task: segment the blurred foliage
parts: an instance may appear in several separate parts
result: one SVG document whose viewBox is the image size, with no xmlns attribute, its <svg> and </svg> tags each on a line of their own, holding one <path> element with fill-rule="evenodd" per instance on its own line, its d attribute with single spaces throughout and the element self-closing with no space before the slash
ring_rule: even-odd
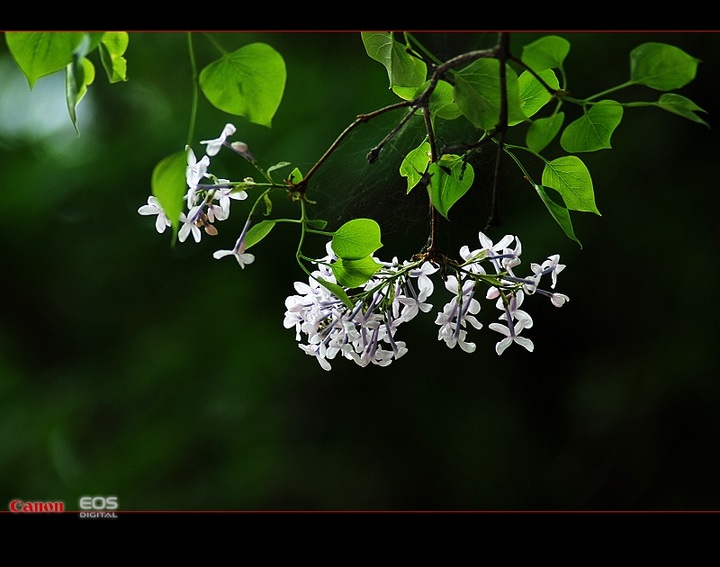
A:
<svg viewBox="0 0 720 567">
<path fill-rule="evenodd" d="M 711 130 L 656 109 L 629 109 L 609 151 L 587 156 L 602 217 L 574 219 L 582 250 L 561 233 L 530 188 L 508 165 L 499 203 L 504 224 L 491 235 L 519 234 L 527 263 L 557 252 L 567 266 L 558 286 L 572 301 L 560 310 L 541 302 L 532 302 L 534 354 L 513 348 L 498 358 L 488 329 L 477 333 L 478 350 L 472 356 L 439 343 L 431 313 L 402 330 L 410 353 L 387 368 L 360 368 L 339 358 L 329 374 L 295 345 L 294 333 L 283 328 L 284 299 L 303 276 L 294 261 L 294 231 L 278 228 L 254 250 L 257 260 L 246 269 L 212 258 L 212 250 L 231 247 L 245 219 L 232 214 L 218 237 L 171 248 L 168 234 L 158 235 L 151 220 L 136 213 L 147 197 L 153 165 L 186 143 L 191 95 L 185 33 L 132 33 L 127 53 L 128 82 L 110 85 L 97 81 L 77 108 L 80 137 L 76 136 L 64 106 L 62 77 L 43 77 L 31 93 L 4 46 L 0 47 L 0 137 L 3 291 L 0 301 L 0 493 L 4 499 L 61 500 L 72 510 L 83 495 L 118 495 L 121 510 L 466 510 L 719 509 L 720 387 L 716 344 L 718 211 L 716 129 L 720 36 L 712 33 L 566 33 L 572 47 L 566 63 L 571 88 L 584 96 L 628 79 L 630 50 L 647 40 L 669 43 L 702 60 L 697 77 L 683 92 L 706 110 Z M 384 70 L 364 53 L 359 33 L 215 33 L 227 51 L 257 40 L 267 42 L 284 56 L 288 73 L 285 95 L 271 130 L 236 119 L 239 136 L 265 164 L 286 160 L 306 170 L 356 116 L 395 101 Z M 366 165 L 364 154 L 386 134 L 387 121 L 360 127 L 317 178 L 318 209 L 332 224 L 357 216 L 372 216 L 383 225 L 384 255 L 412 253 L 424 244 L 427 207 L 420 194 L 406 197 L 397 152 L 383 153 L 378 164 Z M 490 176 L 479 173 L 474 194 L 441 229 L 450 251 L 475 242 L 486 217 Z M 420 33 L 440 58 L 494 43 L 496 34 Z M 195 140 L 214 138 L 229 117 L 201 102 Z M 195 42 L 201 67 L 215 57 L 211 45 L 198 35 Z M 215 162 L 241 179 L 243 165 L 218 156 Z M 522 32 L 510 40 L 519 47 L 540 35 Z"/>
</svg>

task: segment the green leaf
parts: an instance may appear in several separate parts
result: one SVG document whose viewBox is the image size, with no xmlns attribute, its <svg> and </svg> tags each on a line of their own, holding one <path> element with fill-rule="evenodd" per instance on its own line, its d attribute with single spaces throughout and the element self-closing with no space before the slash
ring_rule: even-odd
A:
<svg viewBox="0 0 720 567">
<path fill-rule="evenodd" d="M 299 168 L 295 167 L 292 171 L 289 177 L 290 182 L 294 184 L 297 184 L 301 182 L 303 178 L 303 176 Z"/>
<path fill-rule="evenodd" d="M 530 118 L 535 114 L 552 99 L 552 95 L 548 91 L 537 79 L 532 73 L 525 71 L 518 77 L 519 97 L 520 107 L 526 117 Z M 559 86 L 557 77 L 552 69 L 546 69 L 538 74 L 551 89 L 558 90 Z"/>
<path fill-rule="evenodd" d="M 270 180 L 274 181 L 271 174 L 273 172 L 291 165 L 291 163 L 283 161 L 269 167 L 266 172 Z M 290 175 L 290 178 L 293 179 L 293 182 L 298 183 L 302 179 L 302 175 L 301 175 L 296 167 Z M 293 175 L 296 172 L 298 172 L 299 179 L 294 179 Z"/>
<path fill-rule="evenodd" d="M 27 79 L 31 90 L 38 79 L 63 69 L 72 62 L 73 54 L 85 35 L 81 32 L 5 32 L 5 37 L 8 48 L 16 63 Z"/>
<path fill-rule="evenodd" d="M 561 137 L 560 143 L 564 150 L 571 153 L 588 152 L 611 148 L 611 136 L 623 118 L 623 107 L 617 102 L 610 100 L 603 100 L 593 106 L 580 118 L 569 124 L 565 129 Z"/>
<path fill-rule="evenodd" d="M 376 221 L 366 218 L 360 218 L 348 221 L 335 232 L 332 241 L 332 248 L 335 254 L 342 259 L 347 260 L 357 260 L 370 255 L 382 246 L 381 239 L 381 232 L 380 227 Z"/>
<path fill-rule="evenodd" d="M 570 50 L 570 43 L 564 38 L 557 36 L 545 36 L 523 47 L 521 59 L 527 66 L 537 72 L 547 69 L 557 68 L 562 69 L 564 61 Z"/>
<path fill-rule="evenodd" d="M 453 86 L 445 81 L 440 80 L 431 94 L 429 102 L 429 109 L 432 116 L 446 120 L 453 120 L 462 115 L 462 113 L 454 100 Z"/>
<path fill-rule="evenodd" d="M 501 95 L 499 76 L 499 62 L 495 59 L 480 59 L 470 64 L 455 75 L 454 99 L 463 114 L 475 127 L 485 130 L 489 130 L 493 128 L 499 123 Z M 518 81 L 516 73 L 507 66 L 506 80 L 508 104 L 508 124 L 514 124 L 527 120 L 520 106 Z"/>
<path fill-rule="evenodd" d="M 268 216 L 271 214 L 273 206 L 271 199 L 268 193 L 264 193 L 263 196 L 263 201 L 265 205 L 265 209 L 264 216 Z"/>
<path fill-rule="evenodd" d="M 187 191 L 186 177 L 187 157 L 187 149 L 170 155 L 162 159 L 155 167 L 152 174 L 152 193 L 159 201 L 161 206 L 172 225 L 174 234 L 177 234 L 180 214 L 183 208 L 183 198 Z"/>
<path fill-rule="evenodd" d="M 700 60 L 691 56 L 675 46 L 659 43 L 646 43 L 634 49 L 630 54 L 631 62 L 631 81 L 657 90 L 666 91 L 680 88 L 694 80 Z"/>
<path fill-rule="evenodd" d="M 251 123 L 269 127 L 283 97 L 286 79 L 285 63 L 281 55 L 270 46 L 264 43 L 252 43 L 237 50 L 206 66 L 199 75 L 199 84 L 205 96 L 215 107 L 227 113 L 244 117 Z"/>
<path fill-rule="evenodd" d="M 542 185 L 552 188 L 559 192 L 568 209 L 583 212 L 592 212 L 600 215 L 595 203 L 593 187 L 590 173 L 581 159 L 576 156 L 564 156 L 547 163 L 542 173 Z"/>
<path fill-rule="evenodd" d="M 273 220 L 264 220 L 251 226 L 248 230 L 245 237 L 245 248 L 247 249 L 256 244 L 266 237 L 274 227 L 277 222 Z"/>
<path fill-rule="evenodd" d="M 370 58 L 379 62 L 386 68 L 390 88 L 399 96 L 405 100 L 410 100 L 414 97 L 418 87 L 424 85 L 427 75 L 427 66 L 422 60 L 408 53 L 406 47 L 401 43 L 393 39 L 393 32 L 362 32 L 361 36 L 366 52 Z"/>
<path fill-rule="evenodd" d="M 674 93 L 667 93 L 662 95 L 657 103 L 658 107 L 686 118 L 690 120 L 704 125 L 709 128 L 709 124 L 695 114 L 696 111 L 703 112 L 707 112 L 698 106 L 693 102 L 685 97 Z"/>
<path fill-rule="evenodd" d="M 351 260 L 340 258 L 331 265 L 332 272 L 339 284 L 348 288 L 355 288 L 361 286 L 367 282 L 381 267 L 370 255 L 363 258 Z"/>
<path fill-rule="evenodd" d="M 342 301 L 345 306 L 349 309 L 353 309 L 353 304 L 344 289 L 340 286 L 332 282 L 330 282 L 320 277 L 315 277 L 316 281 L 320 284 L 327 289 Z"/>
<path fill-rule="evenodd" d="M 127 32 L 107 32 L 102 35 L 99 45 L 100 58 L 110 83 L 114 83 L 127 81 L 127 62 L 124 56 L 129 43 L 129 36 Z"/>
<path fill-rule="evenodd" d="M 322 230 L 328 225 L 327 221 L 320 219 L 309 219 L 305 221 L 306 225 L 313 229 Z"/>
<path fill-rule="evenodd" d="M 274 171 L 288 166 L 292 163 L 283 161 L 268 167 L 267 172 L 268 174 Z"/>
<path fill-rule="evenodd" d="M 426 140 L 420 146 L 409 152 L 400 165 L 400 175 L 407 178 L 407 194 L 419 183 L 428 166 L 430 159 L 430 145 Z"/>
<path fill-rule="evenodd" d="M 582 244 L 575 235 L 574 230 L 568 209 L 554 201 L 545 191 L 546 187 L 539 185 L 534 185 L 537 192 L 543 202 L 546 206 L 551 215 L 568 237 L 579 244 L 582 249 Z M 548 187 L 546 188 L 554 191 L 554 189 Z"/>
<path fill-rule="evenodd" d="M 76 131 L 80 134 L 77 126 L 76 107 L 85 95 L 87 91 L 87 87 L 94 82 L 95 76 L 95 70 L 94 66 L 85 56 L 96 46 L 101 34 L 95 33 L 93 34 L 84 34 L 80 42 L 76 47 L 73 53 L 71 62 L 66 67 L 66 102 L 71 120 Z"/>
<path fill-rule="evenodd" d="M 560 112 L 557 114 L 549 117 L 537 119 L 533 121 L 528 130 L 526 136 L 526 144 L 532 150 L 539 153 L 553 140 L 560 130 L 564 121 L 564 113 Z"/>
<path fill-rule="evenodd" d="M 71 120 L 76 131 L 79 132 L 77 125 L 76 107 L 85 95 L 87 91 L 87 87 L 92 84 L 95 78 L 95 71 L 94 66 L 89 60 L 84 57 L 75 58 L 66 68 L 66 102 Z"/>
<path fill-rule="evenodd" d="M 474 180 L 474 171 L 471 165 L 464 161 L 457 155 L 444 155 L 439 162 L 430 164 L 429 168 L 430 178 L 428 189 L 432 205 L 447 219 L 450 208 L 468 191 Z"/>
</svg>

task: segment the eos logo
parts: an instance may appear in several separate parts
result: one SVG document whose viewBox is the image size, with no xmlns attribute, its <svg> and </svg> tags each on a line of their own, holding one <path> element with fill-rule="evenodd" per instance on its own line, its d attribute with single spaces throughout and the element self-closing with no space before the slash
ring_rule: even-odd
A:
<svg viewBox="0 0 720 567">
<path fill-rule="evenodd" d="M 102 496 L 86 496 L 80 498 L 79 503 L 80 510 L 93 510 L 90 512 L 80 512 L 80 518 L 117 518 L 117 515 L 109 510 L 118 510 L 118 500 L 116 496 L 110 496 L 106 497 Z"/>
</svg>

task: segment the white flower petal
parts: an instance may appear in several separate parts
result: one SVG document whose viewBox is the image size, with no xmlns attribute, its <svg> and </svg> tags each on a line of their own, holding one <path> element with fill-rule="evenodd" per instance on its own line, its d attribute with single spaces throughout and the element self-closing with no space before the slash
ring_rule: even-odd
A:
<svg viewBox="0 0 720 567">
<path fill-rule="evenodd" d="M 496 351 L 498 355 L 502 355 L 502 354 L 512 342 L 513 341 L 509 337 L 505 337 L 507 338 L 503 339 L 496 344 Z"/>
<path fill-rule="evenodd" d="M 523 337 L 515 337 L 515 342 L 523 347 L 530 352 L 533 352 L 534 348 L 534 344 L 533 343 L 530 339 Z"/>
<path fill-rule="evenodd" d="M 219 250 L 215 252 L 214 251 L 213 256 L 215 259 L 219 259 L 229 255 L 233 255 L 235 253 L 231 250 Z"/>
</svg>

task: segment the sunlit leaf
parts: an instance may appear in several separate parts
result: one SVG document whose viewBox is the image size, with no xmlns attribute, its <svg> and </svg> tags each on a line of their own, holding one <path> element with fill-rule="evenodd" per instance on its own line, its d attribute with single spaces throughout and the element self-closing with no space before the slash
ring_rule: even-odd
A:
<svg viewBox="0 0 720 567">
<path fill-rule="evenodd" d="M 520 107 L 526 117 L 530 118 L 535 114 L 552 99 L 552 95 L 545 86 L 541 84 L 533 74 L 526 71 L 518 77 L 519 97 Z M 552 90 L 558 90 L 559 86 L 557 77 L 552 69 L 546 69 L 538 74 Z"/>
<path fill-rule="evenodd" d="M 14 60 L 27 79 L 31 90 L 38 79 L 64 69 L 73 60 L 73 54 L 85 35 L 81 32 L 5 32 L 5 37 L 8 48 Z"/>
<path fill-rule="evenodd" d="M 251 226 L 248 230 L 245 237 L 245 248 L 247 249 L 256 244 L 266 237 L 274 227 L 277 222 L 273 220 L 264 220 Z"/>
<path fill-rule="evenodd" d="M 430 144 L 424 141 L 420 146 L 410 151 L 402 161 L 400 167 L 400 175 L 407 178 L 407 192 L 409 193 L 420 181 L 428 166 L 430 159 Z"/>
<path fill-rule="evenodd" d="M 544 187 L 540 185 L 534 185 L 538 194 L 550 213 L 553 219 L 556 221 L 568 238 L 578 243 L 582 249 L 582 244 L 575 235 L 574 230 L 568 209 L 564 206 L 559 204 L 548 195 L 546 189 L 554 190 L 549 187 Z"/>
<path fill-rule="evenodd" d="M 127 81 L 127 61 L 124 56 L 129 44 L 129 36 L 127 32 L 107 32 L 102 35 L 99 46 L 100 58 L 110 83 L 114 83 Z"/>
<path fill-rule="evenodd" d="M 186 177 L 187 157 L 187 151 L 183 150 L 170 155 L 162 159 L 154 168 L 151 182 L 152 194 L 158 199 L 163 210 L 171 222 L 174 233 L 176 235 L 183 206 L 183 198 L 187 191 Z"/>
<path fill-rule="evenodd" d="M 570 50 L 570 43 L 565 39 L 560 36 L 545 36 L 523 47 L 521 59 L 525 64 L 536 72 L 554 68 L 562 68 L 564 61 Z"/>
<path fill-rule="evenodd" d="M 203 93 L 215 107 L 230 114 L 245 117 L 249 122 L 269 127 L 283 97 L 286 79 L 286 69 L 284 59 L 275 49 L 264 43 L 252 43 L 237 50 L 206 66 L 199 75 L 199 82 Z"/>
<path fill-rule="evenodd" d="M 78 132 L 76 111 L 76 107 L 85 95 L 87 91 L 87 87 L 94 82 L 95 76 L 95 70 L 94 66 L 89 60 L 84 57 L 74 58 L 72 62 L 66 67 L 66 102 L 71 120 L 76 131 Z"/>
<path fill-rule="evenodd" d="M 427 66 L 422 60 L 408 53 L 404 44 L 394 40 L 392 32 L 362 32 L 361 36 L 366 52 L 370 58 L 379 62 L 386 68 L 390 88 L 399 96 L 405 100 L 409 100 L 414 97 L 418 87 L 422 86 L 425 82 L 427 74 Z"/>
<path fill-rule="evenodd" d="M 560 112 L 555 115 L 544 118 L 539 118 L 533 121 L 528 130 L 526 136 L 526 144 L 532 150 L 539 153 L 554 139 L 560 130 L 564 121 L 565 114 Z"/>
<path fill-rule="evenodd" d="M 430 164 L 428 169 L 430 176 L 430 182 L 428 186 L 428 190 L 433 206 L 447 219 L 451 207 L 468 191 L 474 180 L 474 171 L 471 165 L 464 161 L 458 156 L 445 154 L 439 162 Z"/>
<path fill-rule="evenodd" d="M 588 152 L 611 148 L 611 138 L 614 131 L 621 122 L 623 115 L 623 108 L 619 103 L 609 100 L 603 100 L 593 106 L 580 118 L 571 123 L 565 128 L 560 141 L 564 150 L 571 153 Z"/>
<path fill-rule="evenodd" d="M 345 291 L 341 286 L 336 284 L 337 283 L 330 282 L 321 277 L 317 276 L 315 278 L 318 282 L 332 293 L 342 301 L 344 305 L 350 309 L 353 309 L 353 304 Z"/>
<path fill-rule="evenodd" d="M 447 120 L 453 120 L 461 116 L 462 112 L 454 101 L 454 97 L 453 86 L 445 81 L 440 80 L 437 84 L 430 97 L 429 108 L 432 116 Z"/>
<path fill-rule="evenodd" d="M 705 113 L 706 111 L 698 106 L 693 102 L 685 97 L 674 93 L 667 93 L 662 95 L 656 104 L 661 108 L 670 112 L 677 114 L 690 120 L 704 125 L 709 128 L 709 124 L 699 117 L 695 112 L 701 112 Z"/>
<path fill-rule="evenodd" d="M 489 131 L 500 122 L 501 92 L 499 74 L 499 62 L 495 59 L 479 59 L 455 74 L 454 100 L 464 115 L 475 127 Z M 508 124 L 523 122 L 526 118 L 520 106 L 517 75 L 511 68 L 507 67 L 506 80 L 508 108 Z"/>
<path fill-rule="evenodd" d="M 568 209 L 583 212 L 592 212 L 600 215 L 595 203 L 592 180 L 588 169 L 581 159 L 576 156 L 563 156 L 546 164 L 542 174 L 542 185 L 552 188 L 559 192 Z"/>
<path fill-rule="evenodd" d="M 341 258 L 347 260 L 355 260 L 363 258 L 373 253 L 382 246 L 381 239 L 381 229 L 377 222 L 372 219 L 364 218 L 349 220 L 335 232 L 332 241 L 332 248 L 336 255 Z"/>
<path fill-rule="evenodd" d="M 370 255 L 363 258 L 352 260 L 340 258 L 331 265 L 332 272 L 339 284 L 348 288 L 355 288 L 361 286 L 367 282 L 381 267 Z"/>
<path fill-rule="evenodd" d="M 631 62 L 631 81 L 657 90 L 666 91 L 680 88 L 694 80 L 700 60 L 691 56 L 675 46 L 659 43 L 646 43 L 634 49 L 630 54 Z"/>
</svg>

